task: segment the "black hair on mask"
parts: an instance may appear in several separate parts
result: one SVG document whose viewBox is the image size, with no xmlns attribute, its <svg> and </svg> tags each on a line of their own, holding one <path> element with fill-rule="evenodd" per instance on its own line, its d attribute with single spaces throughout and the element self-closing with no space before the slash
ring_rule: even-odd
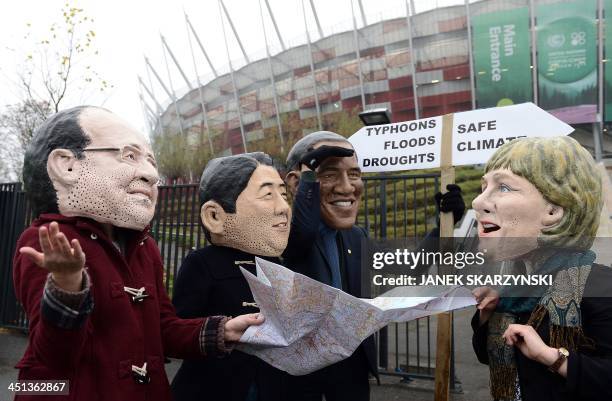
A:
<svg viewBox="0 0 612 401">
<path fill-rule="evenodd" d="M 35 216 L 44 213 L 58 213 L 58 201 L 56 193 L 47 171 L 47 162 L 49 154 L 55 149 L 68 149 L 80 160 L 83 156 L 83 150 L 91 141 L 82 129 L 79 123 L 79 116 L 83 111 L 92 106 L 79 106 L 59 112 L 48 118 L 34 133 L 32 140 L 25 153 L 24 160 L 23 177 L 26 194 L 29 200 Z"/>
</svg>

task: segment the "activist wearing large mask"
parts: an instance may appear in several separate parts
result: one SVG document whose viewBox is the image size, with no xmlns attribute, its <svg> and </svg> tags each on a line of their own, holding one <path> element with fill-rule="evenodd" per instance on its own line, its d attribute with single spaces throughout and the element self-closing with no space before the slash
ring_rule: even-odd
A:
<svg viewBox="0 0 612 401">
<path fill-rule="evenodd" d="M 486 165 L 482 183 L 482 193 L 472 202 L 478 221 L 479 238 L 489 244 L 503 249 L 502 259 L 510 259 L 525 274 L 551 275 L 554 279 L 551 287 L 534 289 L 528 296 L 514 297 L 511 288 L 504 288 L 502 296 L 492 288 L 482 287 L 474 290 L 479 309 L 472 320 L 474 349 L 479 360 L 489 365 L 492 398 L 496 400 L 608 400 L 612 395 L 609 385 L 612 378 L 612 299 L 607 298 L 612 292 L 612 268 L 594 263 L 596 254 L 589 249 L 597 232 L 602 201 L 601 179 L 592 157 L 580 144 L 570 137 L 530 138 L 515 140 L 499 148 Z"/>
<path fill-rule="evenodd" d="M 255 256 L 280 264 L 279 257 L 286 247 L 290 228 L 291 211 L 286 201 L 285 185 L 279 174 L 272 165 L 272 159 L 262 151 L 213 159 L 207 165 L 200 179 L 200 217 L 208 243 L 205 247 L 191 252 L 180 266 L 174 287 L 173 303 L 179 316 L 185 318 L 196 318 L 212 314 L 235 315 L 257 312 L 258 308 L 241 268 L 256 275 Z M 287 374 L 251 355 L 236 350 L 223 360 L 184 361 L 172 382 L 173 398 L 177 401 L 196 401 L 202 399 L 240 401 L 250 398 L 273 401 L 281 401 L 292 399 L 286 395 Z"/>
<path fill-rule="evenodd" d="M 163 364 L 164 357 L 197 358 L 228 353 L 249 325 L 264 322 L 259 313 L 233 318 L 207 315 L 197 319 L 184 320 L 177 317 L 165 291 L 162 260 L 156 244 L 147 227 L 154 214 L 159 179 L 153 156 L 145 137 L 116 115 L 105 109 L 86 106 L 62 111 L 50 117 L 35 133 L 24 159 L 24 177 L 26 192 L 36 218 L 18 240 L 13 272 L 15 295 L 26 311 L 30 324 L 28 348 L 18 365 L 20 380 L 60 379 L 70 381 L 70 395 L 75 399 L 89 399 L 93 393 L 101 401 L 136 399 L 152 401 L 170 401 L 171 395 Z M 38 396 L 18 395 L 17 400 L 38 399 Z"/>
</svg>

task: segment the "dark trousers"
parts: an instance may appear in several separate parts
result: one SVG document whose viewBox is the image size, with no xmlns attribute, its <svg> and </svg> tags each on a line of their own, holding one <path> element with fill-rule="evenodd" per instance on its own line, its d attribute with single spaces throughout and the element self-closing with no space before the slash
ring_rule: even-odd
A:
<svg viewBox="0 0 612 401">
<path fill-rule="evenodd" d="M 368 364 L 361 345 L 349 358 L 307 375 L 301 376 L 293 376 L 290 381 L 291 385 L 290 393 L 293 393 L 291 399 L 295 401 L 321 401 L 324 394 L 326 401 L 369 401 L 370 397 Z"/>
</svg>

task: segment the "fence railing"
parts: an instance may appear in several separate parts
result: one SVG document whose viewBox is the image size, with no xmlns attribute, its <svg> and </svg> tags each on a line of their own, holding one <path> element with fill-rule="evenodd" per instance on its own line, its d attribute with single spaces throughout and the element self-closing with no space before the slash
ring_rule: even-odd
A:
<svg viewBox="0 0 612 401">
<path fill-rule="evenodd" d="M 371 237 L 377 239 L 393 239 L 422 237 L 434 226 L 437 212 L 433 197 L 439 187 L 439 174 L 419 174 L 415 175 L 385 175 L 364 177 L 364 190 L 357 224 L 367 229 Z M 151 224 L 152 234 L 158 244 L 164 265 L 164 274 L 166 290 L 171 293 L 177 270 L 185 257 L 190 251 L 205 246 L 205 237 L 200 222 L 200 207 L 197 183 L 171 186 L 160 186 L 155 216 Z M 435 359 L 435 353 L 432 346 L 435 342 L 434 319 L 425 318 L 406 323 L 391 324 L 377 333 L 380 374 L 397 375 L 407 377 L 433 378 Z M 29 209 L 20 183 L 0 184 L 0 326 L 27 329 L 27 323 L 24 313 L 16 301 L 12 284 L 12 261 L 18 237 L 31 221 Z"/>
<path fill-rule="evenodd" d="M 17 302 L 13 286 L 12 273 L 12 262 L 15 250 L 17 240 L 25 228 L 30 219 L 29 210 L 26 199 L 21 187 L 21 183 L 6 183 L 0 185 L 0 326 L 14 328 L 23 328 L 27 327 L 27 322 L 25 314 L 23 310 Z"/>
</svg>

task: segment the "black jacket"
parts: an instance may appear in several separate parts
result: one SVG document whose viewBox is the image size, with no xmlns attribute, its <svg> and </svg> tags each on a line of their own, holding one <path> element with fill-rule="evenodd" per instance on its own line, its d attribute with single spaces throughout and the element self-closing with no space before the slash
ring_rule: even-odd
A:
<svg viewBox="0 0 612 401">
<path fill-rule="evenodd" d="M 525 357 L 519 350 L 515 350 L 515 354 L 522 397 L 522 401 L 608 401 L 612 399 L 612 268 L 594 264 L 586 284 L 583 298 L 580 304 L 584 334 L 595 342 L 595 350 L 581 350 L 571 353 L 568 362 L 566 378 L 551 372 L 544 365 Z M 474 332 L 472 343 L 478 359 L 481 363 L 488 364 L 487 344 L 488 322 L 479 327 L 479 313 L 478 310 L 471 321 Z M 549 321 L 547 316 L 537 331 L 544 342 L 549 344 Z M 527 324 L 530 314 L 520 315 L 517 324 Z"/>
<path fill-rule="evenodd" d="M 253 303 L 253 297 L 247 282 L 239 268 L 239 264 L 255 275 L 254 255 L 231 248 L 210 245 L 204 248 L 192 252 L 187 256 L 179 270 L 175 281 L 173 301 L 178 317 L 191 318 L 219 315 L 234 316 L 260 311 L 252 306 L 244 306 L 242 302 Z M 252 382 L 256 383 L 260 400 L 271 401 L 284 400 L 286 379 L 288 374 L 269 365 L 256 357 L 234 350 L 230 355 L 223 358 L 212 358 L 184 361 L 172 383 L 172 392 L 175 401 L 198 400 L 224 400 L 244 401 Z M 278 264 L 278 259 L 265 258 Z"/>
<path fill-rule="evenodd" d="M 294 271 L 312 278 L 326 284 L 331 285 L 331 268 L 324 251 L 324 247 L 319 234 L 320 216 L 320 196 L 318 183 L 301 180 L 294 200 L 291 230 L 288 245 L 283 255 L 283 264 Z M 351 229 L 339 231 L 342 242 L 343 254 L 339 256 L 344 260 L 348 286 L 346 292 L 357 297 L 361 296 L 361 242 L 367 236 L 365 230 L 354 225 Z M 360 346 L 365 354 L 369 370 L 374 376 L 378 377 L 374 336 L 369 336 Z"/>
</svg>

